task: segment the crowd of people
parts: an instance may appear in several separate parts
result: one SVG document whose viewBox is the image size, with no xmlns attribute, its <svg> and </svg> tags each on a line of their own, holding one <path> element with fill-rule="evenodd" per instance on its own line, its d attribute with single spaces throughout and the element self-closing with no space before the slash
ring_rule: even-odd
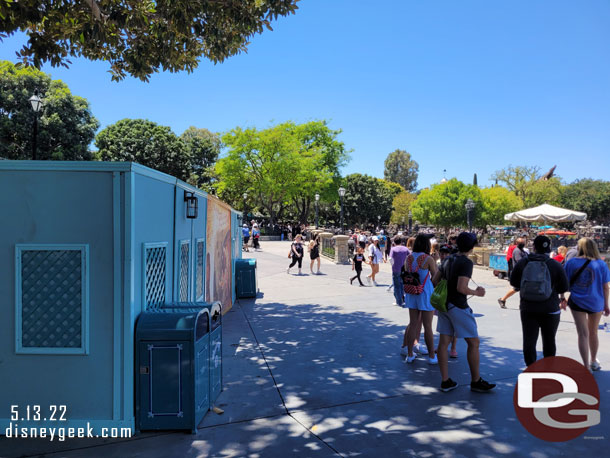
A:
<svg viewBox="0 0 610 458">
<path fill-rule="evenodd" d="M 473 296 L 484 297 L 487 291 L 472 280 L 474 265 L 470 257 L 477 242 L 477 235 L 466 231 L 449 237 L 447 243 L 439 245 L 432 234 L 421 233 L 414 237 L 400 235 L 390 238 L 381 231 L 374 235 L 356 230 L 349 241 L 353 248 L 351 285 L 357 280 L 359 286 L 378 286 L 377 279 L 380 263 L 389 262 L 392 266 L 392 284 L 395 300 L 394 304 L 409 309 L 409 323 L 405 329 L 401 351 L 405 363 L 412 364 L 419 358 L 427 356 L 427 364 L 439 366 L 441 377 L 440 390 L 446 392 L 455 389 L 458 384 L 450 378 L 448 358 L 458 358 L 456 344 L 458 338 L 464 338 L 467 345 L 466 355 L 471 373 L 471 390 L 478 392 L 490 392 L 496 385 L 483 379 L 480 374 L 479 336 L 477 322 L 468 301 Z M 602 368 L 597 356 L 599 346 L 597 332 L 601 316 L 610 314 L 608 303 L 610 272 L 594 241 L 588 238 L 579 239 L 577 246 L 569 249 L 560 246 L 551 257 L 552 240 L 542 234 L 534 239 L 532 252 L 526 248 L 526 237 L 518 237 L 507 252 L 511 290 L 497 302 L 504 308 L 510 295 L 519 294 L 523 341 L 523 357 L 527 367 L 537 360 L 536 345 L 541 334 L 544 357 L 555 356 L 557 352 L 555 339 L 562 310 L 570 308 L 576 327 L 578 338 L 577 344 L 584 365 L 594 372 Z M 296 234 L 288 255 L 291 260 L 287 273 L 297 264 L 300 276 L 305 250 L 301 234 Z M 311 274 L 320 274 L 320 239 L 315 235 L 306 246 L 310 259 Z M 444 279 L 446 283 L 446 309 L 439 310 L 432 305 L 431 298 L 435 288 Z M 434 345 L 433 316 L 437 316 L 438 347 Z M 371 268 L 363 282 L 362 274 L 365 264 Z M 418 342 L 423 329 L 425 344 Z M 313 267 L 317 261 L 317 272 Z"/>
</svg>

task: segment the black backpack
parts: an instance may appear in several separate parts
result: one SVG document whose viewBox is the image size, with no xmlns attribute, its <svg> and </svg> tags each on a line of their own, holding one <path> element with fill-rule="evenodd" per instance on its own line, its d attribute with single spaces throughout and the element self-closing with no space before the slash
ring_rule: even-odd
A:
<svg viewBox="0 0 610 458">
<path fill-rule="evenodd" d="M 528 256 L 528 260 L 523 270 L 520 285 L 520 298 L 527 301 L 538 302 L 548 300 L 551 296 L 553 290 L 551 280 L 550 270 L 548 266 L 549 259 L 544 261 L 532 260 L 530 260 Z"/>
</svg>

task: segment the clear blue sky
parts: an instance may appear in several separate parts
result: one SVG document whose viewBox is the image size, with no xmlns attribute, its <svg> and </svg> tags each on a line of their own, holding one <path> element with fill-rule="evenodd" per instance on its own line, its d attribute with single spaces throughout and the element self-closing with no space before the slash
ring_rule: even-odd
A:
<svg viewBox="0 0 610 458">
<path fill-rule="evenodd" d="M 487 0 L 439 1 L 302 0 L 297 14 L 274 22 L 274 30 L 253 38 L 248 54 L 242 54 L 216 66 L 203 60 L 194 74 L 156 74 L 148 84 L 132 79 L 111 83 L 106 63 L 75 59 L 69 70 L 47 67 L 42 69 L 67 83 L 73 93 L 87 98 L 103 127 L 125 118 L 145 118 L 170 127 L 178 134 L 191 125 L 221 132 L 237 126 L 263 127 L 286 120 L 301 122 L 316 119 L 328 119 L 332 128 L 344 130 L 340 138 L 354 153 L 344 173 L 358 172 L 383 177 L 383 159 L 397 147 L 409 151 L 420 166 L 420 188 L 439 181 L 447 168 L 447 175 L 470 183 L 476 171 L 480 185 L 488 184 L 491 173 L 508 165 L 538 165 L 545 171 L 557 163 L 557 173 L 567 182 L 586 177 L 610 179 L 610 0 L 519 0 L 491 1 Z M 24 41 L 23 36 L 15 36 L 0 45 L 0 58 L 14 60 L 14 52 Z"/>
</svg>

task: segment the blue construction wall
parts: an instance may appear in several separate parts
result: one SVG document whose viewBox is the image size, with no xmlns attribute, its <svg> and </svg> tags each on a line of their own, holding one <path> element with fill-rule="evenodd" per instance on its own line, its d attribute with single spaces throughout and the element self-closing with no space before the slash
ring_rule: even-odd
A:
<svg viewBox="0 0 610 458">
<path fill-rule="evenodd" d="M 0 228 L 0 314 L 4 317 L 0 322 L 0 372 L 2 380 L 0 395 L 0 430 L 3 434 L 10 421 L 11 405 L 18 405 L 20 417 L 24 417 L 27 406 L 40 405 L 44 415 L 48 415 L 49 405 L 66 405 L 67 409 L 65 427 L 77 422 L 73 419 L 87 419 L 94 425 L 121 425 L 130 419 L 123 417 L 119 405 L 121 399 L 114 396 L 121 389 L 114 377 L 115 369 L 121 364 L 120 353 L 115 355 L 112 330 L 114 326 L 113 225 L 113 173 L 87 173 L 64 171 L 14 171 L 0 169 L 0 210 L 4 218 Z M 58 338 L 55 334 L 69 333 L 73 325 L 80 323 L 80 316 L 60 315 L 64 304 L 56 300 L 50 305 L 61 320 L 30 309 L 29 316 L 38 317 L 32 322 L 23 321 L 20 332 L 16 325 L 16 287 L 27 283 L 16 269 L 17 246 L 22 245 L 43 249 L 66 245 L 86 245 L 88 260 L 88 297 L 83 300 L 81 313 L 86 313 L 88 325 L 81 339 L 88 341 L 82 354 L 61 354 L 60 349 L 42 348 L 47 354 L 17 354 L 17 338 L 25 333 L 29 340 L 44 345 Z M 54 289 L 41 287 L 38 293 L 48 298 Z M 34 271 L 33 275 L 38 275 L 43 282 L 45 277 Z M 27 287 L 29 291 L 22 291 L 26 296 L 34 287 Z M 40 422 L 30 426 L 41 426 Z M 20 421 L 23 427 L 28 423 Z M 29 348 L 24 351 L 36 351 Z"/>
<path fill-rule="evenodd" d="M 207 277 L 214 278 L 214 272 L 206 272 L 206 259 L 208 251 L 208 195 L 172 177 L 135 164 L 123 163 L 28 161 L 0 161 L 0 210 L 5 217 L 0 227 L 0 313 L 6 318 L 0 321 L 0 371 L 4 382 L 0 391 L 0 435 L 10 425 L 11 405 L 39 405 L 46 410 L 52 405 L 66 405 L 66 427 L 83 427 L 88 421 L 97 433 L 104 427 L 134 427 L 134 330 L 138 315 L 147 308 L 178 300 L 202 300 L 206 295 Z M 48 290 L 27 295 L 34 286 L 20 279 L 19 272 L 41 276 L 41 282 L 63 273 L 63 264 L 53 268 L 44 257 L 61 255 L 63 263 L 76 266 L 69 279 L 76 287 L 70 288 L 75 299 L 67 306 L 58 298 L 53 307 L 39 298 L 52 294 Z M 238 213 L 231 210 L 231 219 L 225 230 L 230 231 L 232 260 L 242 256 Z M 193 219 L 186 218 L 185 191 L 198 197 L 198 217 Z M 54 422 L 20 422 L 21 426 L 55 427 Z M 222 291 L 223 296 L 235 300 L 234 268 L 229 291 Z M 48 313 L 39 313 L 42 307 L 51 307 Z M 65 335 L 73 335 L 56 344 Z"/>
</svg>

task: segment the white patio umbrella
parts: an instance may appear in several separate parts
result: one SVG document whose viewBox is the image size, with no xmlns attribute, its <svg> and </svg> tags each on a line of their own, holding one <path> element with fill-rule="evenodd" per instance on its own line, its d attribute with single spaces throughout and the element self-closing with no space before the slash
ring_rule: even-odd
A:
<svg viewBox="0 0 610 458">
<path fill-rule="evenodd" d="M 504 217 L 505 220 L 514 221 L 537 222 L 541 221 L 562 222 L 573 222 L 586 220 L 587 214 L 585 213 L 557 207 L 548 204 L 544 204 L 536 207 L 507 214 Z"/>
</svg>

